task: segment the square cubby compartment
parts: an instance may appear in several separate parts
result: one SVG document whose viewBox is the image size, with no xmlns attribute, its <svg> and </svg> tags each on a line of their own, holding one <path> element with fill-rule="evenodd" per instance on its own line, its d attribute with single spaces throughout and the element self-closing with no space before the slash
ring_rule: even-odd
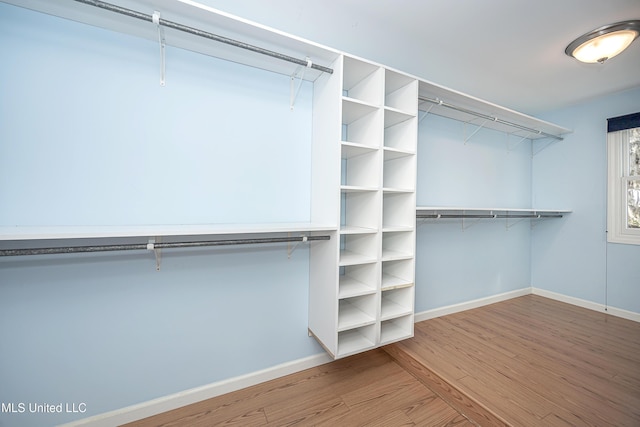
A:
<svg viewBox="0 0 640 427">
<path fill-rule="evenodd" d="M 377 339 L 377 330 L 376 325 L 372 324 L 371 325 L 339 332 L 338 335 L 338 352 L 337 357 L 343 357 L 370 349 L 375 347 Z"/>
<path fill-rule="evenodd" d="M 407 315 L 405 316 L 384 321 L 381 324 L 380 339 L 380 344 L 382 345 L 408 338 L 413 336 L 414 332 L 414 315 Z"/>
<path fill-rule="evenodd" d="M 361 327 L 376 322 L 376 317 L 377 309 L 376 305 L 377 301 L 377 294 L 366 295 L 342 299 L 339 300 L 338 331 L 342 331 Z"/>
<path fill-rule="evenodd" d="M 386 192 L 383 196 L 383 230 L 387 229 L 391 230 L 396 229 L 411 229 L 415 228 L 416 215 L 415 206 L 415 193 L 392 193 Z"/>
<path fill-rule="evenodd" d="M 343 100 L 342 107 L 342 130 L 341 141 L 346 142 L 355 143 L 370 147 L 377 148 L 381 147 L 383 135 L 380 131 L 380 127 L 382 118 L 382 112 L 380 109 L 348 100 Z"/>
<path fill-rule="evenodd" d="M 403 288 L 406 287 L 410 287 L 414 285 L 414 279 L 415 275 L 414 270 L 414 259 L 406 259 L 408 260 L 386 261 L 382 263 L 382 272 L 381 289 L 384 291 Z"/>
<path fill-rule="evenodd" d="M 343 67 L 343 83 L 342 87 L 344 96 L 365 102 L 366 103 L 378 106 L 382 106 L 382 91 L 384 74 L 384 70 L 380 66 L 349 57 L 345 56 Z"/>
<path fill-rule="evenodd" d="M 378 235 L 375 233 L 368 233 L 366 234 L 341 234 L 340 239 L 340 266 L 354 265 L 359 264 L 365 264 L 377 261 L 378 251 Z"/>
<path fill-rule="evenodd" d="M 343 266 L 339 269 L 339 298 L 341 299 L 370 294 L 377 292 L 378 284 L 380 275 L 379 272 L 379 263 L 368 263 L 370 264 Z"/>
<path fill-rule="evenodd" d="M 382 251 L 382 260 L 385 261 L 409 259 L 412 259 L 414 255 L 415 241 L 415 233 L 412 231 L 405 231 L 401 232 L 383 232 Z"/>
<path fill-rule="evenodd" d="M 340 206 L 341 210 L 341 232 L 370 232 L 377 231 L 380 226 L 380 192 L 376 191 L 359 191 L 351 189 L 343 189 L 341 196 L 341 202 Z"/>
<path fill-rule="evenodd" d="M 390 70 L 385 70 L 385 106 L 402 111 L 408 114 L 417 115 L 417 91 L 418 83 L 416 79 Z"/>
<path fill-rule="evenodd" d="M 384 137 L 383 141 L 384 147 L 388 147 L 394 149 L 411 153 L 416 153 L 417 129 L 417 122 L 415 117 L 410 117 L 399 114 L 394 114 L 389 111 L 385 111 L 385 118 Z"/>
<path fill-rule="evenodd" d="M 349 150 L 343 147 L 343 154 L 341 162 L 341 185 L 351 187 L 366 189 L 378 189 L 380 185 L 380 153 L 378 150 L 360 151 Z M 349 156 L 345 155 L 345 152 L 352 155 Z"/>
<path fill-rule="evenodd" d="M 389 189 L 413 192 L 415 190 L 416 180 L 416 163 L 415 155 L 411 155 L 399 157 L 393 157 L 389 155 L 389 152 L 385 152 L 385 156 L 383 168 L 383 186 L 385 189 Z"/>
<path fill-rule="evenodd" d="M 413 313 L 413 309 L 414 287 L 405 287 L 396 289 L 383 291 L 381 301 L 381 320 L 387 320 L 407 315 Z"/>
</svg>

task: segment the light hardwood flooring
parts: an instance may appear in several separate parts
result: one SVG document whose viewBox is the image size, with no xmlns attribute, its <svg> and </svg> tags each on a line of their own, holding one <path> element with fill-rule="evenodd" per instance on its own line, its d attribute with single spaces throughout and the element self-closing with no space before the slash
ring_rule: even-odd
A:
<svg viewBox="0 0 640 427">
<path fill-rule="evenodd" d="M 401 364 L 454 406 L 482 425 L 541 426 L 640 426 L 640 323 L 577 307 L 534 295 L 530 295 L 475 309 L 416 324 L 415 337 L 397 344 L 387 349 Z"/>
<path fill-rule="evenodd" d="M 397 364 L 386 352 L 378 349 L 300 372 L 148 418 L 126 425 L 130 427 L 182 426 L 186 427 L 213 426 L 336 426 L 456 426 L 465 427 L 474 425 Z"/>
<path fill-rule="evenodd" d="M 640 324 L 533 295 L 529 295 L 476 309 L 417 323 L 414 338 L 181 408 L 126 425 L 130 427 L 235 425 L 242 426 L 325 425 L 330 426 L 601 426 L 640 426 Z"/>
</svg>

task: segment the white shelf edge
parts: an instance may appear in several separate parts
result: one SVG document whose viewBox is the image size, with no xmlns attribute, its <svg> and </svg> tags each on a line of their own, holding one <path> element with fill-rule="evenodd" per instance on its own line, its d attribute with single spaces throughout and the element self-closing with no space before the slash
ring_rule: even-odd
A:
<svg viewBox="0 0 640 427">
<path fill-rule="evenodd" d="M 363 282 L 347 276 L 345 276 L 340 278 L 339 285 L 339 293 L 338 298 L 341 299 L 350 298 L 359 296 L 372 294 L 376 293 L 376 288 Z"/>
<path fill-rule="evenodd" d="M 414 189 L 398 188 L 388 187 L 384 187 L 383 190 L 384 193 L 414 193 Z"/>
<path fill-rule="evenodd" d="M 342 226 L 339 228 L 339 232 L 341 235 L 354 234 L 374 234 L 378 232 L 378 229 L 374 228 L 361 227 L 351 226 Z"/>
<path fill-rule="evenodd" d="M 372 256 L 367 256 L 349 251 L 341 251 L 340 253 L 339 266 L 343 266 L 365 264 L 369 264 L 377 261 L 376 257 Z"/>
<path fill-rule="evenodd" d="M 262 224 L 182 224 L 160 225 L 98 226 L 0 226 L 0 241 L 40 240 L 63 239 L 104 238 L 141 237 L 183 236 L 210 235 L 232 235 L 255 234 L 284 233 L 297 233 L 329 231 L 337 231 L 337 227 L 323 224 L 305 223 L 264 223 Z"/>
<path fill-rule="evenodd" d="M 341 187 L 340 188 L 342 192 L 373 192 L 378 191 L 378 188 L 374 187 L 355 186 L 349 185 L 341 185 Z"/>
<path fill-rule="evenodd" d="M 384 233 L 405 232 L 410 232 L 415 230 L 415 227 L 411 226 L 383 226 L 382 231 Z"/>
</svg>

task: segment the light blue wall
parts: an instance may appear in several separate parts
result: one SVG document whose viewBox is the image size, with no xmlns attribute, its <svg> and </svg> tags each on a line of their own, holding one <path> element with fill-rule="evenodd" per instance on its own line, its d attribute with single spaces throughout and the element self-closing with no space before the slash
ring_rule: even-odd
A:
<svg viewBox="0 0 640 427">
<path fill-rule="evenodd" d="M 128 224 L 308 221 L 310 203 L 311 85 L 305 83 L 292 113 L 289 108 L 289 78 L 176 49 L 167 48 L 167 87 L 160 87 L 158 44 L 0 4 L 0 188 L 0 225 Z M 285 245 L 236 248 L 164 251 L 160 272 L 150 254 L 117 253 L 0 258 L 0 403 L 86 403 L 86 414 L 0 414 L 0 426 L 44 426 L 101 413 L 323 352 L 307 332 L 308 280 L 308 250 L 300 246 L 289 260 Z"/>
<path fill-rule="evenodd" d="M 530 221 L 517 222 L 502 220 L 456 220 L 419 220 L 416 247 L 416 312 L 437 308 L 528 287 L 530 280 Z M 475 131 L 475 126 L 428 114 L 419 124 L 417 206 L 445 206 L 495 208 L 530 208 L 531 168 L 530 141 L 519 144 L 519 139 L 499 132 L 485 129 L 480 130 L 465 143 L 465 139 Z"/>
<path fill-rule="evenodd" d="M 596 99 L 581 104 L 546 113 L 543 118 L 575 130 L 565 140 L 549 147 L 536 156 L 533 163 L 533 201 L 539 207 L 559 207 L 573 210 L 570 221 L 550 223 L 547 228 L 534 235 L 532 242 L 532 286 L 597 303 L 640 313 L 640 246 L 613 244 L 606 244 L 606 119 L 640 111 L 640 87 Z"/>
</svg>

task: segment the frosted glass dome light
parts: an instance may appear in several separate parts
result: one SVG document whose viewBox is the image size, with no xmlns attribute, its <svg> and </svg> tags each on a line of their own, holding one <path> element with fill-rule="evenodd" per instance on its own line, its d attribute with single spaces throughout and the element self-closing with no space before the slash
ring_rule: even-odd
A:
<svg viewBox="0 0 640 427">
<path fill-rule="evenodd" d="M 565 53 L 582 62 L 589 63 L 603 63 L 607 60 L 616 56 L 626 49 L 640 34 L 640 20 L 632 20 L 609 25 L 594 30 L 580 37 L 567 46 Z"/>
</svg>

